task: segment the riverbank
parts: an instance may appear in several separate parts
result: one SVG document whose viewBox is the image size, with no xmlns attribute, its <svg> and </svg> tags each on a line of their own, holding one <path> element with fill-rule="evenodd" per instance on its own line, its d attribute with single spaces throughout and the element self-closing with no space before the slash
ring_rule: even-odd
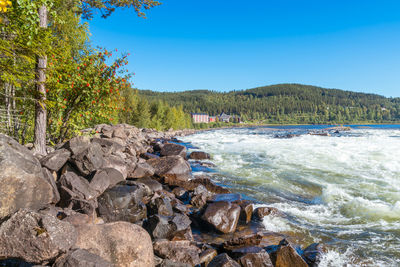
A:
<svg viewBox="0 0 400 267">
<path fill-rule="evenodd" d="M 75 137 L 45 156 L 39 158 L 7 136 L 0 135 L 0 149 L 3 156 L 0 161 L 0 165 L 4 171 L 0 174 L 0 266 L 24 264 L 51 266 L 86 266 L 91 263 L 103 266 L 199 266 L 313 266 L 321 254 L 321 247 L 316 244 L 302 250 L 291 242 L 291 238 L 282 234 L 265 231 L 261 222 L 263 216 L 284 216 L 279 210 L 267 207 L 255 209 L 252 202 L 215 183 L 208 176 L 193 176 L 192 169 L 198 166 L 207 166 L 208 153 L 195 151 L 189 155 L 190 162 L 186 159 L 187 148 L 179 144 L 179 140 L 173 139 L 173 132 L 163 133 L 145 129 L 141 130 L 129 125 L 100 125 L 92 129 L 95 135 Z"/>
</svg>

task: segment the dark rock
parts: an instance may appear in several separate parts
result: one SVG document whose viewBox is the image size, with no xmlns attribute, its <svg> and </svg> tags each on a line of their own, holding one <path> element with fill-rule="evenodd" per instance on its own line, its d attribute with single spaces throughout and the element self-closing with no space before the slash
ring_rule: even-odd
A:
<svg viewBox="0 0 400 267">
<path fill-rule="evenodd" d="M 224 250 L 228 251 L 232 251 L 239 248 L 245 247 L 258 246 L 262 241 L 263 236 L 262 235 L 258 233 L 248 232 L 240 232 L 230 240 L 224 242 L 223 245 Z"/>
<path fill-rule="evenodd" d="M 165 194 L 163 193 L 156 193 L 152 198 L 148 204 L 148 210 L 151 215 L 157 214 L 165 216 L 172 216 L 173 214 L 172 206 L 170 201 L 172 200 Z"/>
<path fill-rule="evenodd" d="M 153 248 L 149 234 L 142 227 L 126 222 L 115 222 L 113 223 L 95 225 L 82 225 L 76 228 L 78 233 L 78 237 L 74 248 L 79 248 L 88 250 L 89 252 L 99 256 L 105 260 L 110 262 L 114 266 L 154 267 L 154 259 Z"/>
<path fill-rule="evenodd" d="M 262 220 L 265 216 L 272 215 L 281 215 L 280 211 L 278 209 L 271 207 L 259 207 L 254 210 L 253 217 L 257 220 Z"/>
<path fill-rule="evenodd" d="M 168 259 L 174 262 L 186 263 L 190 264 L 194 266 L 200 263 L 199 255 L 201 251 L 196 245 L 192 245 L 190 241 L 171 241 L 162 240 L 154 242 L 154 250 L 155 254 L 164 259 Z"/>
<path fill-rule="evenodd" d="M 232 259 L 225 253 L 221 254 L 217 255 L 219 256 L 214 257 L 212 261 L 209 263 L 208 267 L 240 267 L 240 265 Z"/>
<path fill-rule="evenodd" d="M 66 149 L 58 149 L 51 153 L 40 159 L 40 163 L 45 167 L 53 171 L 54 171 L 58 172 L 65 164 L 68 160 L 71 155 L 70 151 Z"/>
<path fill-rule="evenodd" d="M 73 156 L 70 158 L 71 164 L 72 162 L 82 175 L 86 176 L 90 174 L 92 172 L 96 170 L 100 169 L 104 167 L 104 157 L 101 146 L 100 145 L 96 143 L 92 143 L 91 145 L 87 147 L 82 150 L 77 150 L 80 152 L 78 153 L 73 153 Z"/>
<path fill-rule="evenodd" d="M 92 144 L 95 143 L 99 144 L 102 148 L 104 155 L 111 155 L 112 153 L 121 152 L 125 150 L 125 147 L 116 141 L 112 140 L 113 139 L 97 138 L 92 138 L 91 141 Z M 136 156 L 136 155 L 137 154 L 133 155 Z"/>
<path fill-rule="evenodd" d="M 209 201 L 212 202 L 218 202 L 222 201 L 227 202 L 232 202 L 239 201 L 241 199 L 241 195 L 239 194 L 229 193 L 231 194 L 217 194 L 212 196 Z"/>
<path fill-rule="evenodd" d="M 173 217 L 172 221 L 175 226 L 176 226 L 176 230 L 179 231 L 185 230 L 189 228 L 190 228 L 191 221 L 189 217 L 183 214 L 176 213 Z"/>
<path fill-rule="evenodd" d="M 239 220 L 247 225 L 251 220 L 253 212 L 253 203 L 247 200 L 239 200 L 241 201 L 237 201 L 234 203 L 239 205 L 241 209 L 240 216 Z"/>
<path fill-rule="evenodd" d="M 59 202 L 60 200 L 60 195 L 58 191 L 54 176 L 52 174 L 47 168 L 42 168 L 43 174 L 43 176 L 47 182 L 51 185 L 53 193 L 53 199 L 52 203 L 55 204 Z"/>
<path fill-rule="evenodd" d="M 147 160 L 152 159 L 158 159 L 159 157 L 158 155 L 146 152 L 146 153 L 141 154 L 141 156 L 142 158 Z"/>
<path fill-rule="evenodd" d="M 278 248 L 276 252 L 270 254 L 271 259 L 274 264 L 275 267 L 308 267 L 307 263 L 306 263 L 303 259 L 296 251 L 290 243 L 285 239 L 283 239 L 279 244 Z"/>
<path fill-rule="evenodd" d="M 156 267 L 191 267 L 192 265 L 187 263 L 175 262 L 168 259 L 164 259 L 166 260 L 162 260 L 160 264 L 156 265 Z"/>
<path fill-rule="evenodd" d="M 244 255 L 237 259 L 237 260 L 240 264 L 243 267 L 274 267 L 268 254 L 268 253 L 263 250 L 262 250 L 258 252 L 252 252 L 244 254 Z"/>
<path fill-rule="evenodd" d="M 172 143 L 168 143 L 163 145 L 160 151 L 161 156 L 180 156 L 184 158 L 186 158 L 187 149 L 184 146 Z"/>
<path fill-rule="evenodd" d="M 9 219 L 1 224 L 0 229 L 0 258 L 19 258 L 31 263 L 39 263 L 55 259 L 59 255 L 68 251 L 74 245 L 77 235 L 74 227 L 69 223 L 61 221 L 54 217 L 27 210 L 20 210 L 9 218 Z"/>
<path fill-rule="evenodd" d="M 229 202 L 219 201 L 221 202 L 216 202 L 208 205 L 202 217 L 202 219 L 211 225 L 217 230 L 223 233 L 233 233 L 236 229 L 240 214 L 240 207 L 237 205 Z"/>
<path fill-rule="evenodd" d="M 178 156 L 168 156 L 166 157 L 162 157 L 158 159 L 151 159 L 147 161 L 155 170 L 155 175 L 164 178 L 167 183 L 176 180 L 182 181 L 186 181 L 190 178 L 191 174 L 191 168 L 188 162 L 183 159 L 182 157 Z"/>
<path fill-rule="evenodd" d="M 189 156 L 189 159 L 199 160 L 203 160 L 210 159 L 210 154 L 200 151 L 196 151 L 192 152 Z"/>
<path fill-rule="evenodd" d="M 158 215 L 153 215 L 148 218 L 148 219 L 144 227 L 150 234 L 154 239 L 168 239 L 172 238 L 173 234 L 176 233 L 176 227 L 171 221 L 171 217 L 169 217 Z"/>
<path fill-rule="evenodd" d="M 169 240 L 174 241 L 192 241 L 194 240 L 192 231 L 190 227 L 184 230 L 178 231 L 173 233 L 171 239 Z"/>
<path fill-rule="evenodd" d="M 211 248 L 204 251 L 199 255 L 200 259 L 200 264 L 201 262 L 202 266 L 208 266 L 211 261 L 217 256 L 217 251 L 215 249 L 211 249 Z"/>
<path fill-rule="evenodd" d="M 121 221 L 125 221 L 133 223 L 137 222 L 146 218 L 147 216 L 147 210 L 146 206 L 142 201 L 147 194 L 146 190 L 142 187 L 135 185 L 118 185 L 106 190 L 98 199 L 98 211 L 99 215 L 103 218 L 105 222 Z"/>
<path fill-rule="evenodd" d="M 123 179 L 126 179 L 128 174 L 128 169 L 129 169 L 125 161 L 120 157 L 114 155 L 110 155 L 103 158 L 104 161 L 103 162 L 102 168 L 112 168 L 117 170 L 123 175 Z"/>
<path fill-rule="evenodd" d="M 124 178 L 120 171 L 117 170 L 113 168 L 105 168 L 96 171 L 93 176 L 94 177 L 90 179 L 90 184 L 89 184 L 92 189 L 96 191 L 96 195 L 98 196 L 102 194 L 107 188 L 112 187 L 121 182 L 124 181 Z"/>
<path fill-rule="evenodd" d="M 57 260 L 53 266 L 54 267 L 112 267 L 111 263 L 105 260 L 99 256 L 92 253 L 84 249 L 77 249 L 69 252 L 65 255 Z"/>
<path fill-rule="evenodd" d="M 180 187 L 177 187 L 173 189 L 172 192 L 176 197 L 177 198 L 180 200 L 185 201 L 189 199 L 189 195 L 188 190 L 187 192 L 184 188 Z"/>
<path fill-rule="evenodd" d="M 327 251 L 326 250 L 322 244 L 316 243 L 314 243 L 309 246 L 303 251 L 303 257 L 307 264 L 311 267 L 317 267 L 319 264 L 321 260 L 323 253 Z"/>
<path fill-rule="evenodd" d="M 38 159 L 25 147 L 21 145 L 13 139 L 0 133 L 0 216 L 0 220 L 12 214 L 22 208 L 38 209 L 53 202 L 57 197 L 54 196 L 54 190 L 51 185 L 46 179 L 43 174 L 41 165 Z"/>
<path fill-rule="evenodd" d="M 144 163 L 138 163 L 133 171 L 129 173 L 127 177 L 130 178 L 141 178 L 151 176 L 153 176 L 155 171 L 153 167 L 147 163 L 146 162 Z"/>
<path fill-rule="evenodd" d="M 219 186 L 212 182 L 209 178 L 203 178 L 197 178 L 187 181 L 174 180 L 168 181 L 169 185 L 181 187 L 185 189 L 185 190 L 192 191 L 194 190 L 200 185 L 204 186 L 210 193 L 219 194 L 226 194 L 230 193 L 229 189 Z"/>
<path fill-rule="evenodd" d="M 71 172 L 67 172 L 61 176 L 58 182 L 58 186 L 61 196 L 61 201 L 64 202 L 68 202 L 68 198 L 67 200 L 63 195 L 63 190 L 64 192 L 66 188 L 67 189 L 73 192 L 79 199 L 83 199 L 88 201 L 95 200 L 97 195 L 95 191 L 91 188 L 89 182 L 84 178 L 75 174 L 75 173 Z M 68 206 L 68 204 L 61 203 L 63 204 L 60 204 L 64 207 Z"/>
<path fill-rule="evenodd" d="M 162 190 L 163 189 L 162 184 L 161 184 L 156 180 L 153 179 L 149 177 L 144 177 L 146 178 L 141 178 L 135 181 L 135 184 L 143 184 L 149 187 L 152 192 L 157 192 Z"/>
</svg>

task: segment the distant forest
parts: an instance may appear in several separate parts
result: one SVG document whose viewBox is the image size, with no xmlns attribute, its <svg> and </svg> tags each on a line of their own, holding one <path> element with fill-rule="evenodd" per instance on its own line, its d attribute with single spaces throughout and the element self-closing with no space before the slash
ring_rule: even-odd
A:
<svg viewBox="0 0 400 267">
<path fill-rule="evenodd" d="M 217 115 L 222 112 L 241 116 L 243 121 L 252 122 L 275 123 L 310 123 L 314 124 L 329 123 L 381 123 L 400 122 L 400 98 L 388 98 L 379 95 L 362 93 L 297 84 L 280 84 L 239 91 L 219 92 L 204 90 L 197 90 L 181 92 L 157 92 L 146 90 L 139 90 L 139 95 L 145 98 L 150 102 L 164 101 L 173 106 L 182 106 L 184 111 L 189 113 L 202 112 L 212 115 Z"/>
</svg>

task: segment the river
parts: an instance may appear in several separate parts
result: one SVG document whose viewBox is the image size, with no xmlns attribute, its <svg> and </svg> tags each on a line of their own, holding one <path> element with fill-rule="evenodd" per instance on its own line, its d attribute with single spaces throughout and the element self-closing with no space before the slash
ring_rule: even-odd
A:
<svg viewBox="0 0 400 267">
<path fill-rule="evenodd" d="M 352 131 L 335 133 L 330 136 L 308 135 L 308 131 L 317 131 L 330 126 L 289 126 L 225 129 L 202 132 L 182 138 L 184 142 L 188 142 L 212 155 L 212 161 L 217 167 L 212 175 L 214 180 L 225 185 L 264 206 L 276 207 L 285 213 L 284 217 L 266 217 L 264 221 L 265 229 L 289 234 L 297 237 L 300 244 L 304 246 L 314 242 L 321 242 L 327 245 L 328 251 L 324 256 L 320 266 L 400 266 L 400 125 L 369 125 L 365 127 L 351 125 Z M 285 136 L 292 133 L 294 138 L 276 138 Z"/>
</svg>

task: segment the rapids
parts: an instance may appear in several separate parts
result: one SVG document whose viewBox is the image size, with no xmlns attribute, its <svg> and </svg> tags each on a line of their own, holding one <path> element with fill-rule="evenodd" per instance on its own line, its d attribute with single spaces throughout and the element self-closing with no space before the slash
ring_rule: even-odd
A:
<svg viewBox="0 0 400 267">
<path fill-rule="evenodd" d="M 322 242 L 327 245 L 328 250 L 319 266 L 400 266 L 400 126 L 386 126 L 371 126 L 364 128 L 354 126 L 352 131 L 348 132 L 335 133 L 329 136 L 308 135 L 304 133 L 321 129 L 327 126 L 303 126 L 244 128 L 216 130 L 203 132 L 182 138 L 187 142 L 212 155 L 212 162 L 217 165 L 216 172 L 212 174 L 214 180 L 227 186 L 249 198 L 255 200 L 259 206 L 273 206 L 286 213 L 286 217 L 265 217 L 264 224 L 267 230 L 287 233 L 296 237 L 298 242 L 304 246 L 314 242 Z M 301 135 L 281 139 L 277 137 L 289 134 Z"/>
</svg>

